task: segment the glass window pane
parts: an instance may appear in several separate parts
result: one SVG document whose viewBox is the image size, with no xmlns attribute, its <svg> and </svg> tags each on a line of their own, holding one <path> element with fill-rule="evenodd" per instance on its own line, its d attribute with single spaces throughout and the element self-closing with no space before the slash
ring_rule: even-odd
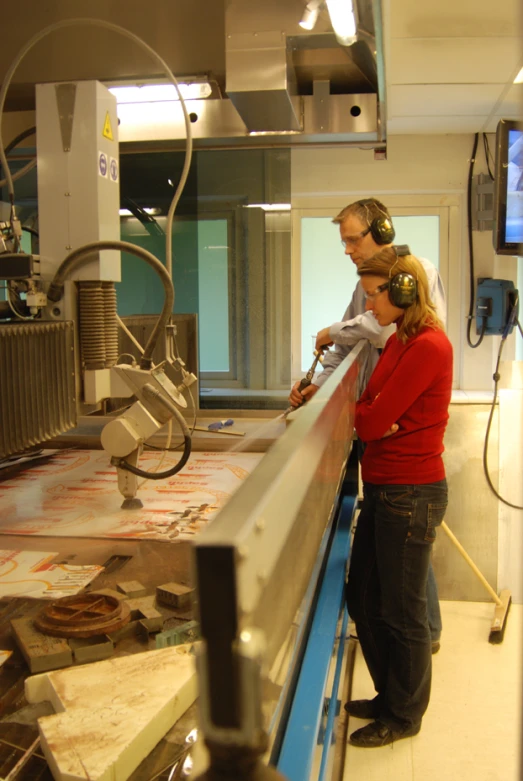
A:
<svg viewBox="0 0 523 781">
<path fill-rule="evenodd" d="M 201 371 L 217 372 L 230 370 L 229 350 L 229 302 L 228 279 L 228 249 L 227 220 L 198 220 L 198 240 L 199 326 L 199 362 Z"/>
<path fill-rule="evenodd" d="M 393 216 L 393 221 L 396 232 L 395 244 L 408 244 L 412 253 L 418 257 L 422 257 L 430 261 L 437 268 L 439 268 L 439 216 L 435 215 L 420 216 L 416 215 L 410 215 L 406 216 Z"/>
<path fill-rule="evenodd" d="M 331 217 L 304 217 L 301 221 L 301 366 L 303 372 L 311 366 L 314 337 L 319 330 L 341 320 L 349 303 L 358 280 L 356 268 L 341 246 L 338 226 L 333 224 Z M 410 215 L 406 216 L 393 216 L 397 244 L 408 244 L 413 254 L 426 258 L 439 268 L 439 215 Z"/>
<path fill-rule="evenodd" d="M 355 266 L 349 256 L 345 256 L 343 247 L 340 240 L 339 227 L 333 224 L 331 217 L 304 217 L 301 222 L 301 367 L 305 372 L 309 369 L 313 359 L 315 336 L 318 331 L 334 322 L 340 321 L 350 301 L 358 279 Z"/>
</svg>

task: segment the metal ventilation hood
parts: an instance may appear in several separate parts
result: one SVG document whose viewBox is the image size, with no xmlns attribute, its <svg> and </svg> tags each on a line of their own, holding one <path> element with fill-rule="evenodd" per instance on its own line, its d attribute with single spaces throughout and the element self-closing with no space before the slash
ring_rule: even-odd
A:
<svg viewBox="0 0 523 781">
<path fill-rule="evenodd" d="M 191 101 L 192 131 L 196 148 L 340 144 L 377 147 L 385 142 L 385 129 L 381 119 L 384 108 L 383 72 L 377 41 L 362 25 L 358 27 L 358 41 L 350 47 L 340 46 L 331 30 L 300 35 L 295 4 L 293 10 L 293 25 L 286 25 L 290 31 L 262 29 L 275 21 L 271 15 L 260 18 L 244 17 L 240 26 L 235 15 L 235 30 L 225 29 L 225 92 L 214 99 Z M 165 148 L 165 141 L 186 138 L 181 108 L 174 127 L 172 121 L 166 126 L 158 117 L 137 131 L 122 124 L 119 129 L 120 141 L 127 144 L 130 152 L 144 140 L 158 142 L 158 148 Z M 249 1 L 250 9 L 260 6 Z"/>
<path fill-rule="evenodd" d="M 284 32 L 252 32 L 248 33 L 229 34 L 226 37 L 226 92 L 246 126 L 248 132 L 297 132 L 303 130 L 303 119 L 300 99 L 297 94 L 296 77 L 290 51 L 287 47 L 287 38 Z"/>
<path fill-rule="evenodd" d="M 273 4 L 268 11 L 266 4 L 232 0 L 226 11 L 226 93 L 244 124 L 248 135 L 290 135 L 290 143 L 311 142 L 348 142 L 361 139 L 383 141 L 385 133 L 378 112 L 384 101 L 382 58 L 377 44 L 381 42 L 381 22 L 379 2 L 373 3 L 369 0 L 354 1 L 358 27 L 358 41 L 351 47 L 340 46 L 331 30 L 327 11 L 323 10 L 323 30 L 317 33 L 304 33 L 298 25 L 296 6 L 292 9 L 281 2 Z"/>
</svg>

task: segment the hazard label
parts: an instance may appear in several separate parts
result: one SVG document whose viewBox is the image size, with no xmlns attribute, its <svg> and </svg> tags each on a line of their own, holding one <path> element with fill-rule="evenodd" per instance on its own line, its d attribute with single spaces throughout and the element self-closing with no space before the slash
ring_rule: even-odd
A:
<svg viewBox="0 0 523 781">
<path fill-rule="evenodd" d="M 103 152 L 99 152 L 98 164 L 99 166 L 99 175 L 103 177 L 103 178 L 107 178 L 108 174 L 108 160 L 106 154 Z"/>
<path fill-rule="evenodd" d="M 114 138 L 112 130 L 109 112 L 106 112 L 106 115 L 103 130 L 103 137 L 104 137 L 111 141 L 114 141 Z"/>
</svg>

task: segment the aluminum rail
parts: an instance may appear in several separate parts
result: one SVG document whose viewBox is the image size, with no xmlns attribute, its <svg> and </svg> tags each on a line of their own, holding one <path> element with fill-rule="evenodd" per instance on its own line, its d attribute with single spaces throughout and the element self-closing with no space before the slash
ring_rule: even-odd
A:
<svg viewBox="0 0 523 781">
<path fill-rule="evenodd" d="M 208 745 L 263 747 L 259 736 L 266 730 L 267 712 L 262 715 L 262 687 L 267 681 L 267 673 L 288 636 L 317 567 L 318 552 L 326 531 L 334 516 L 352 440 L 358 373 L 368 354 L 367 342 L 360 342 L 306 406 L 297 413 L 295 419 L 212 523 L 197 539 L 193 550 L 202 637 L 202 646 L 199 659 L 201 725 Z"/>
</svg>

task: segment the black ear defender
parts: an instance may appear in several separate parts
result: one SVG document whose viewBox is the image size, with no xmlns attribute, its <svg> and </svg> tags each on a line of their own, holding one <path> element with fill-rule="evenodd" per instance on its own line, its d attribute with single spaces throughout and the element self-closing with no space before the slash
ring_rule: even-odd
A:
<svg viewBox="0 0 523 781">
<path fill-rule="evenodd" d="M 417 298 L 417 281 L 412 275 L 405 272 L 401 272 L 392 276 L 393 265 L 389 274 L 390 280 L 388 288 L 389 298 L 392 304 L 397 307 L 402 309 L 406 309 L 415 303 Z M 408 245 L 395 245 L 393 248 L 398 258 L 412 254 Z"/>
<path fill-rule="evenodd" d="M 364 199 L 357 202 L 364 207 L 367 213 L 367 220 L 369 227 L 369 231 L 375 243 L 381 246 L 391 244 L 394 240 L 396 234 L 390 218 L 386 212 L 382 211 L 382 216 L 376 217 L 372 220 L 368 219 L 368 206 L 372 204 L 379 209 L 374 199 Z"/>
</svg>

